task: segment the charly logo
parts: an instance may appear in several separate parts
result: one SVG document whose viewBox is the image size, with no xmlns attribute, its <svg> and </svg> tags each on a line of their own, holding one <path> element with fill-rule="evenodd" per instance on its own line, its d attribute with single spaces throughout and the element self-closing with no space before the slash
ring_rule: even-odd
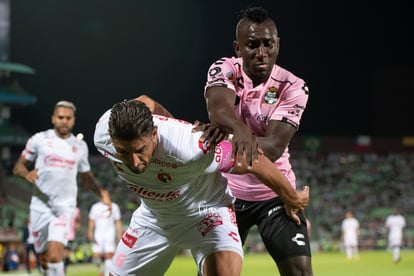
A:
<svg viewBox="0 0 414 276">
<path fill-rule="evenodd" d="M 296 242 L 297 245 L 300 246 L 305 246 L 306 243 L 303 241 L 298 239 L 303 239 L 304 237 L 304 235 L 300 233 L 296 233 L 295 237 L 292 238 L 291 241 Z"/>
<path fill-rule="evenodd" d="M 278 98 L 278 92 L 277 88 L 272 86 L 273 87 L 270 87 L 268 91 L 265 93 L 264 98 L 265 103 L 270 104 L 275 104 L 277 102 Z"/>
</svg>

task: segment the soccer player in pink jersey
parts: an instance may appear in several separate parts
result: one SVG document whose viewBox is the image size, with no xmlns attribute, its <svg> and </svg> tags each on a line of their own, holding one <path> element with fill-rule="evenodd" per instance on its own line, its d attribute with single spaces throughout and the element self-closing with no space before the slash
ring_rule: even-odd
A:
<svg viewBox="0 0 414 276">
<path fill-rule="evenodd" d="M 152 114 L 150 109 L 141 101 L 131 100 L 118 103 L 102 115 L 96 126 L 94 140 L 97 149 L 112 162 L 114 169 L 129 189 L 140 197 L 141 203 L 132 216 L 130 224 L 119 243 L 112 260 L 111 275 L 149 275 L 153 276 L 164 275 L 176 255 L 183 249 L 190 249 L 196 263 L 200 275 L 213 275 L 232 276 L 240 275 L 243 256 L 242 244 L 238 232 L 232 203 L 233 199 L 229 191 L 226 180 L 220 172 L 243 173 L 250 171 L 280 194 L 293 209 L 303 209 L 308 203 L 309 189 L 298 192 L 293 189 L 287 179 L 273 164 L 270 160 L 259 154 L 258 159 L 249 169 L 244 158 L 238 166 L 231 160 L 232 144 L 225 139 L 212 149 L 200 141 L 201 132 L 193 132 L 194 125 L 182 120 Z"/>
<path fill-rule="evenodd" d="M 111 205 L 111 200 L 108 191 L 102 189 L 95 179 L 90 169 L 87 144 L 81 137 L 75 137 L 71 132 L 75 122 L 75 105 L 68 101 L 60 101 L 55 105 L 51 120 L 54 128 L 36 133 L 27 141 L 26 146 L 16 163 L 12 173 L 35 185 L 38 191 L 32 195 L 30 206 L 30 218 L 34 239 L 35 249 L 39 254 L 41 265 L 45 271 L 45 275 L 52 276 L 65 276 L 63 259 L 64 247 L 67 243 L 71 219 L 77 203 L 77 175 L 79 174 L 81 182 L 98 195 L 106 204 Z"/>
<path fill-rule="evenodd" d="M 237 57 L 224 57 L 213 63 L 209 69 L 204 93 L 210 121 L 215 126 L 233 135 L 233 156 L 243 157 L 244 152 L 250 165 L 262 151 L 288 179 L 294 188 L 296 188 L 295 175 L 291 168 L 288 146 L 291 139 L 297 130 L 308 100 L 308 88 L 302 79 L 276 64 L 280 43 L 276 24 L 263 7 L 250 7 L 243 12 L 236 28 L 236 39 L 233 44 Z M 236 198 L 235 207 L 240 236 L 244 242 L 251 227 L 257 225 L 259 232 L 268 251 L 276 263 L 281 276 L 304 275 L 313 275 L 311 260 L 311 251 L 303 212 L 298 213 L 301 219 L 300 225 L 291 220 L 285 211 L 284 203 L 279 195 L 251 174 L 239 175 L 227 175 L 230 189 Z"/>
</svg>

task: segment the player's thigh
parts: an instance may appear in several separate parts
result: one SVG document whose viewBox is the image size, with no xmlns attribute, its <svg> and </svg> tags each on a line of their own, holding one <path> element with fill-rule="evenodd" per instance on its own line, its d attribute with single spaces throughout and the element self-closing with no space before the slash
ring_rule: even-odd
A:
<svg viewBox="0 0 414 276">
<path fill-rule="evenodd" d="M 311 261 L 311 257 L 307 256 L 297 256 L 295 257 L 291 257 L 287 259 L 281 261 L 277 263 L 278 269 L 281 276 L 312 276 L 313 274 L 312 266 Z"/>
<path fill-rule="evenodd" d="M 189 240 L 192 254 L 196 262 L 199 271 L 220 271 L 228 272 L 229 274 L 224 273 L 212 274 L 210 273 L 206 275 L 234 275 L 232 271 L 240 272 L 243 255 L 242 245 L 235 220 L 234 209 L 227 207 L 215 208 L 214 213 L 205 214 L 200 216 L 200 220 L 197 226 L 190 231 L 186 235 Z"/>
<path fill-rule="evenodd" d="M 239 276 L 241 272 L 242 262 L 242 257 L 240 254 L 233 251 L 222 251 L 216 252 L 211 254 L 205 259 L 203 267 L 203 276 L 219 275 L 228 276 Z"/>
<path fill-rule="evenodd" d="M 297 214 L 301 220 L 301 224 L 298 225 L 286 215 L 286 211 L 282 208 L 268 217 L 262 220 L 258 226 L 258 230 L 269 253 L 277 263 L 289 258 L 299 256 L 311 256 L 310 245 L 306 225 L 305 218 L 302 213 Z"/>
<path fill-rule="evenodd" d="M 41 253 L 46 252 L 47 248 L 49 232 L 49 225 L 54 219 L 53 213 L 34 211 L 36 210 L 30 210 L 30 214 L 31 224 L 33 234 L 35 249 L 37 253 Z"/>
<path fill-rule="evenodd" d="M 113 257 L 110 272 L 111 270 L 112 275 L 120 276 L 129 275 L 147 275 L 160 276 L 164 275 L 180 248 L 173 247 L 165 237 L 160 235 L 156 232 L 148 228 L 142 227 L 135 225 L 130 225 L 120 241 Z"/>
</svg>

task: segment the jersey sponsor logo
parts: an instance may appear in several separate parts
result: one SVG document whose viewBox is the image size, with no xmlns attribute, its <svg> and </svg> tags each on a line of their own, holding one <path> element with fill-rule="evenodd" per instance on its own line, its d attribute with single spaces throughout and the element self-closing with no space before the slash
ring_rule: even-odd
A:
<svg viewBox="0 0 414 276">
<path fill-rule="evenodd" d="M 76 163 L 74 160 L 70 160 L 61 158 L 60 156 L 54 155 L 49 155 L 44 158 L 44 163 L 46 166 L 62 168 L 69 169 L 73 169 L 73 168 Z"/>
<path fill-rule="evenodd" d="M 301 233 L 296 233 L 296 235 L 290 240 L 294 242 L 299 246 L 304 246 L 306 245 L 305 241 L 299 240 L 304 238 L 304 235 Z"/>
<path fill-rule="evenodd" d="M 276 103 L 279 97 L 278 93 L 278 89 L 276 87 L 272 86 L 273 87 L 270 87 L 268 91 L 265 93 L 264 98 L 264 102 L 272 105 Z"/>
<path fill-rule="evenodd" d="M 266 122 L 270 120 L 270 116 L 266 116 L 261 114 L 259 114 L 256 118 L 257 121 L 262 122 Z"/>
<path fill-rule="evenodd" d="M 162 160 L 158 159 L 155 159 L 150 162 L 151 163 L 164 167 L 171 168 L 175 169 L 178 168 L 179 164 L 178 163 L 174 163 L 166 162 Z"/>
<path fill-rule="evenodd" d="M 137 240 L 138 238 L 133 236 L 126 232 L 125 232 L 123 236 L 122 237 L 122 241 L 127 247 L 132 248 Z"/>
<path fill-rule="evenodd" d="M 150 191 L 146 189 L 143 187 L 136 186 L 132 184 L 126 183 L 127 187 L 137 194 L 139 196 L 144 199 L 161 202 L 165 202 L 179 198 L 181 195 L 181 190 L 172 191 L 164 192 L 166 193 Z"/>
<path fill-rule="evenodd" d="M 223 224 L 223 220 L 221 216 L 219 214 L 215 213 L 209 213 L 198 225 L 198 229 L 202 235 L 203 237 L 212 229 L 216 226 L 221 225 Z"/>
</svg>

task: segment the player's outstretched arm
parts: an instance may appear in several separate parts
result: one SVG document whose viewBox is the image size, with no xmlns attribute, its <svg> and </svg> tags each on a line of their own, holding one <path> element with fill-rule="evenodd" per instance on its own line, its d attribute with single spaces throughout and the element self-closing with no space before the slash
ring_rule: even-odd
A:
<svg viewBox="0 0 414 276">
<path fill-rule="evenodd" d="M 262 182 L 269 187 L 276 193 L 277 193 L 284 202 L 288 215 L 300 225 L 300 220 L 296 213 L 298 211 L 303 210 L 307 206 L 309 199 L 309 188 L 307 187 L 302 191 L 297 191 L 293 188 L 288 180 L 278 168 L 267 157 L 260 153 L 257 160 L 251 166 L 247 167 L 246 157 L 242 158 L 241 164 L 236 164 L 232 169 L 231 173 L 239 174 L 248 172 L 252 173 Z"/>
<path fill-rule="evenodd" d="M 134 99 L 140 101 L 146 104 L 146 105 L 150 110 L 152 114 L 155 114 L 167 117 L 171 117 L 174 118 L 174 116 L 163 106 L 159 103 L 148 96 L 146 95 L 142 95 Z"/>
<path fill-rule="evenodd" d="M 99 196 L 100 196 L 101 200 L 104 204 L 108 206 L 110 212 L 112 212 L 112 203 L 111 199 L 110 194 L 106 189 L 102 188 L 96 180 L 92 172 L 88 170 L 88 172 L 81 173 L 79 174 L 80 176 L 81 182 L 85 185 L 92 191 Z"/>
</svg>

